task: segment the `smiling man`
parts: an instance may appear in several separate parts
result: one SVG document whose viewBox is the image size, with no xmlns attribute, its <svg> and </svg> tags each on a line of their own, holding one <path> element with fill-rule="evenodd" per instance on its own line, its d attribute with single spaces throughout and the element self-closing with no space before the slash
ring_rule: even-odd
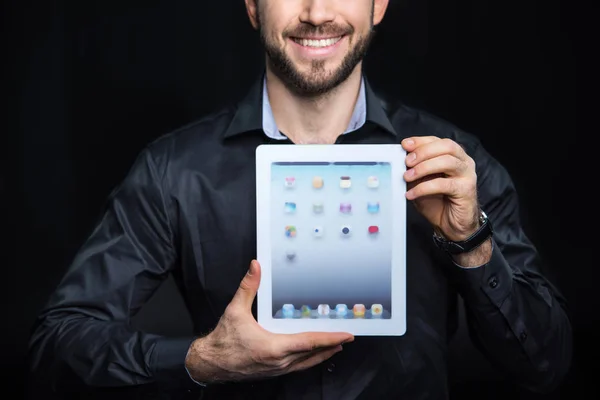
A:
<svg viewBox="0 0 600 400">
<path fill-rule="evenodd" d="M 124 182 L 111 194 L 110 206 L 41 314 L 31 340 L 32 370 L 56 387 L 70 371 L 91 387 L 117 387 L 154 384 L 169 395 L 213 399 L 377 399 L 381 398 L 448 399 L 447 342 L 455 331 L 457 296 L 463 296 L 473 341 L 497 368 L 498 373 L 532 390 L 546 391 L 555 388 L 568 371 L 571 355 L 571 329 L 563 298 L 542 274 L 540 256 L 521 228 L 517 196 L 508 172 L 483 148 L 477 138 L 437 118 L 410 107 L 385 103 L 376 96 L 363 75 L 361 64 L 376 25 L 384 18 L 388 0 L 245 0 L 250 22 L 259 31 L 266 53 L 266 70 L 242 102 L 158 139 L 142 151 Z M 407 210 L 407 333 L 401 337 L 355 337 L 346 333 L 311 333 L 284 335 L 270 333 L 258 326 L 252 309 L 262 273 L 256 260 L 255 167 L 255 148 L 264 143 L 402 144 L 407 152 L 406 197 L 414 206 Z M 127 323 L 170 273 L 175 278 L 188 306 L 197 336 L 170 338 L 137 331 Z"/>
</svg>

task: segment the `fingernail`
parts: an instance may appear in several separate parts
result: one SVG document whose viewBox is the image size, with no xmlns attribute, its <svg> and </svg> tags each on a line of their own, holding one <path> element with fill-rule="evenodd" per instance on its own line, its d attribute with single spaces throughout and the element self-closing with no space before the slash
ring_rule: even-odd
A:
<svg viewBox="0 0 600 400">
<path fill-rule="evenodd" d="M 411 139 L 405 139 L 403 142 L 405 145 L 410 146 L 414 145 L 414 141 Z"/>
<path fill-rule="evenodd" d="M 255 267 L 255 262 L 253 259 L 253 262 L 252 260 L 249 268 L 247 272 L 247 275 L 252 276 L 253 272 L 253 270 Z"/>
<path fill-rule="evenodd" d="M 414 153 L 410 153 L 407 157 L 407 161 L 409 162 L 413 162 L 416 158 L 416 154 Z"/>
<path fill-rule="evenodd" d="M 406 171 L 406 177 L 410 178 L 411 177 L 413 176 L 415 172 L 413 167 L 413 169 L 410 169 Z"/>
</svg>

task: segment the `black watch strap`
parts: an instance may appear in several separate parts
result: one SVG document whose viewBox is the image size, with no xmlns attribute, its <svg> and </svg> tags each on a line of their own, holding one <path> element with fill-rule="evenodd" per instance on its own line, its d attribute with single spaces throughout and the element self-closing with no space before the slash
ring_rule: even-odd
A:
<svg viewBox="0 0 600 400">
<path fill-rule="evenodd" d="M 456 242 L 447 240 L 435 233 L 433 234 L 433 238 L 435 245 L 450 254 L 459 254 L 469 252 L 476 248 L 486 241 L 489 237 L 493 235 L 493 230 L 492 225 L 486 214 L 482 210 L 480 217 L 480 228 L 469 237 L 463 241 L 458 241 Z"/>
</svg>

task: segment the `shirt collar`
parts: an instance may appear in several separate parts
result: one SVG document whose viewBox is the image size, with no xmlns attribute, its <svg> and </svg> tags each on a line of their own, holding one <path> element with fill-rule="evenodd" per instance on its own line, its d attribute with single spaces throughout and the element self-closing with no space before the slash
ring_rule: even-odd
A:
<svg viewBox="0 0 600 400">
<path fill-rule="evenodd" d="M 288 138 L 282 134 L 278 128 L 272 112 L 268 95 L 266 81 L 266 77 L 263 81 L 262 102 L 262 126 L 263 130 L 268 137 L 278 140 L 284 140 Z M 358 98 L 349 124 L 344 134 L 357 130 L 363 126 L 366 120 L 366 100 L 364 79 L 362 79 Z"/>
<path fill-rule="evenodd" d="M 233 117 L 225 133 L 225 138 L 252 131 L 262 131 L 271 138 L 278 139 L 286 139 L 278 130 L 276 126 L 266 92 L 264 76 L 254 83 L 242 101 L 238 103 Z M 376 95 L 365 77 L 363 77 L 359 97 L 352 116 L 351 121 L 345 133 L 351 132 L 360 128 L 366 121 L 374 123 L 393 135 L 397 135 L 383 107 L 382 100 Z"/>
</svg>

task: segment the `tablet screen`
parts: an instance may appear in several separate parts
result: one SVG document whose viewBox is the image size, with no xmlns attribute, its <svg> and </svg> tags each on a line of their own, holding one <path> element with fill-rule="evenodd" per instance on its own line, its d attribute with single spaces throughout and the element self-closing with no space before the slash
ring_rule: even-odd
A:
<svg viewBox="0 0 600 400">
<path fill-rule="evenodd" d="M 322 318 L 345 319 L 389 319 L 392 315 L 392 236 L 393 214 L 392 168 L 389 162 L 344 162 L 271 162 L 270 211 L 271 215 L 272 317 L 278 319 Z"/>
</svg>

